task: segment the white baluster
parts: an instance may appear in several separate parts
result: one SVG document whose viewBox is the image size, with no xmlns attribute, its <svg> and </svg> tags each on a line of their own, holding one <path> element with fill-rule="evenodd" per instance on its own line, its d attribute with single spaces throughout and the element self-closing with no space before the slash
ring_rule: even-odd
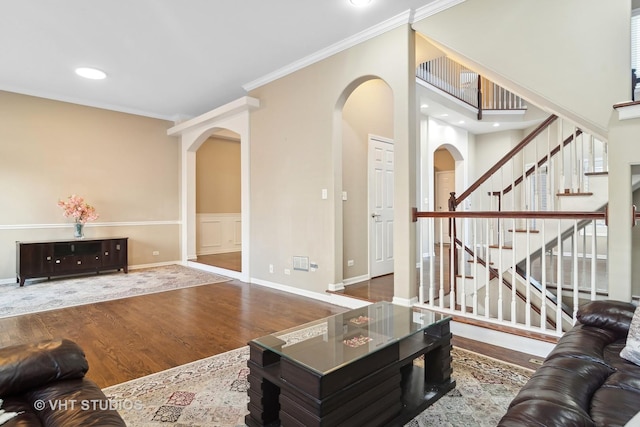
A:
<svg viewBox="0 0 640 427">
<path fill-rule="evenodd" d="M 547 316 L 546 311 L 547 307 L 546 300 L 546 235 L 545 237 L 546 221 L 542 220 L 540 228 L 541 238 L 542 243 L 541 254 L 540 261 L 541 259 L 541 292 L 542 296 L 541 301 L 541 329 L 543 332 L 546 330 Z"/>
<path fill-rule="evenodd" d="M 557 289 L 557 302 L 556 325 L 556 330 L 557 334 L 562 334 L 562 307 L 563 269 L 563 251 L 562 232 L 561 225 L 562 221 L 558 220 L 557 231 L 557 273 L 556 277 Z"/>
</svg>

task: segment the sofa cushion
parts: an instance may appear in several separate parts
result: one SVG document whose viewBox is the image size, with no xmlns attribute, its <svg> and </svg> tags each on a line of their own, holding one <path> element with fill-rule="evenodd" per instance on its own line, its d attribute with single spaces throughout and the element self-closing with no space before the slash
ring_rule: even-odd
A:
<svg viewBox="0 0 640 427">
<path fill-rule="evenodd" d="M 565 408 L 571 408 L 576 411 L 583 412 L 588 418 L 591 396 L 615 370 L 602 363 L 571 357 L 558 357 L 550 360 L 546 360 L 542 366 L 538 368 L 512 401 L 511 406 L 533 400 L 546 400 L 557 404 Z"/>
<path fill-rule="evenodd" d="M 615 332 L 599 327 L 594 327 L 578 324 L 562 336 L 562 338 L 545 359 L 548 360 L 560 357 L 573 357 L 606 364 L 605 360 L 604 351 L 606 347 L 615 342 L 618 338 Z"/>
<path fill-rule="evenodd" d="M 38 343 L 18 345 L 0 348 L 0 396 L 5 397 L 22 393 L 28 390 L 39 387 L 58 380 L 80 378 L 88 371 L 88 363 L 82 350 L 79 346 L 70 340 L 63 339 L 61 340 L 49 340 Z"/>
<path fill-rule="evenodd" d="M 499 422 L 499 427 L 547 427 L 551 426 L 574 427 L 590 427 L 595 425 L 588 414 L 584 411 L 566 407 L 546 400 L 533 399 L 511 407 L 508 412 Z"/>
<path fill-rule="evenodd" d="M 576 315 L 578 322 L 583 324 L 612 330 L 621 335 L 626 336 L 636 308 L 632 303 L 609 300 L 598 300 L 589 302 L 580 306 Z"/>
<path fill-rule="evenodd" d="M 635 311 L 630 326 L 625 347 L 621 350 L 620 355 L 623 358 L 637 365 L 640 365 L 640 306 Z"/>
<path fill-rule="evenodd" d="M 592 398 L 590 414 L 592 419 L 596 425 L 619 426 L 625 425 L 638 411 L 638 402 L 640 402 L 640 391 L 633 388 L 604 386 L 595 392 Z"/>
</svg>

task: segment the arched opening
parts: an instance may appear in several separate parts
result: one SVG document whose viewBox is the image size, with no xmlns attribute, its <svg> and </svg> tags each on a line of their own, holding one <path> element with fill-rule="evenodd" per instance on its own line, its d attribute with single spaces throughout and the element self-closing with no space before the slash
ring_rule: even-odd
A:
<svg viewBox="0 0 640 427">
<path fill-rule="evenodd" d="M 259 107 L 259 100 L 251 97 L 244 97 L 208 113 L 175 126 L 168 131 L 169 136 L 180 136 L 181 167 L 181 259 L 187 265 L 221 274 L 244 281 L 250 281 L 250 213 L 249 116 L 249 111 Z M 237 271 L 203 264 L 197 262 L 197 253 L 196 186 L 197 178 L 196 174 L 197 164 L 196 157 L 198 149 L 213 135 L 232 137 L 239 140 L 240 152 L 241 248 L 241 272 Z"/>
<path fill-rule="evenodd" d="M 433 152 L 433 165 L 434 201 L 435 211 L 447 211 L 450 194 L 456 192 L 456 187 L 455 161 L 449 150 L 444 146 L 440 146 Z M 450 242 L 447 230 L 443 230 L 441 226 L 441 221 L 437 221 L 435 225 L 434 243 L 441 243 L 449 244 Z"/>
<path fill-rule="evenodd" d="M 241 165 L 240 135 L 227 129 L 218 129 L 207 138 L 196 151 L 196 261 L 202 264 L 238 272 L 242 272 L 242 256 Z"/>
<path fill-rule="evenodd" d="M 377 298 L 370 293 L 372 279 L 379 276 L 387 289 L 385 299 L 393 298 L 393 221 L 394 217 L 393 202 L 393 93 L 389 85 L 381 79 L 370 76 L 355 81 L 344 91 L 338 106 L 339 146 L 334 148 L 340 153 L 334 167 L 339 171 L 336 178 L 342 201 L 337 210 L 337 216 L 342 222 L 335 242 L 342 247 L 337 249 L 336 271 L 344 286 L 359 287 L 367 298 Z"/>
</svg>

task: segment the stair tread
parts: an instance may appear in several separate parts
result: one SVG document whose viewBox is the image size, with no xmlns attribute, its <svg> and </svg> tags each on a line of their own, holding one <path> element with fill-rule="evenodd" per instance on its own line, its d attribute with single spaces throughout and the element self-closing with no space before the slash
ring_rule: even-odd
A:
<svg viewBox="0 0 640 427">
<path fill-rule="evenodd" d="M 527 232 L 527 230 L 525 229 L 516 229 L 515 232 L 518 233 Z M 539 230 L 531 229 L 530 228 L 529 233 L 537 233 L 541 232 Z M 510 232 L 514 232 L 514 230 L 512 229 L 507 230 Z"/>
<path fill-rule="evenodd" d="M 472 263 L 475 261 L 472 259 L 467 260 L 468 263 Z M 490 265 L 492 265 L 495 263 L 493 262 L 489 262 Z M 478 260 L 478 264 L 481 264 L 480 260 Z"/>
<path fill-rule="evenodd" d="M 588 176 L 604 176 L 608 175 L 608 171 L 603 171 L 605 172 L 587 172 L 583 175 Z"/>
<path fill-rule="evenodd" d="M 564 193 L 558 193 L 555 195 L 560 196 L 590 196 L 594 194 L 591 192 L 566 192 Z"/>
<path fill-rule="evenodd" d="M 513 249 L 513 247 L 508 245 L 504 245 L 503 244 L 502 249 Z M 501 247 L 498 245 L 489 245 L 489 248 L 493 248 L 496 249 Z"/>
</svg>

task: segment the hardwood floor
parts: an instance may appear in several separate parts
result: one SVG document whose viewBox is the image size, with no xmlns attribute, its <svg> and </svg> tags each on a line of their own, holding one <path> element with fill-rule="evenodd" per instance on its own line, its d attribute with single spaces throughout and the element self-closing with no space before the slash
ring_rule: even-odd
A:
<svg viewBox="0 0 640 427">
<path fill-rule="evenodd" d="M 204 264 L 221 268 L 240 272 L 242 268 L 242 252 L 231 252 L 227 253 L 204 255 L 197 256 L 196 262 Z"/>
<path fill-rule="evenodd" d="M 344 290 L 335 292 L 337 293 L 374 302 L 385 301 L 392 301 L 393 298 L 394 274 L 389 274 L 346 286 Z"/>
<path fill-rule="evenodd" d="M 85 351 L 90 367 L 87 375 L 102 388 L 244 346 L 252 339 L 348 310 L 342 307 L 268 288 L 236 281 L 229 282 L 207 285 L 124 299 L 0 319 L 0 346 L 53 338 L 69 338 L 78 343 Z M 508 351 L 481 343 L 454 337 L 453 345 L 470 349 L 512 363 L 535 368 L 530 362 L 531 356 Z M 393 294 L 393 278 L 385 276 L 366 285 L 378 289 L 369 294 Z"/>
<path fill-rule="evenodd" d="M 0 319 L 0 346 L 51 338 L 65 337 L 77 342 L 85 351 L 90 367 L 87 375 L 102 388 L 244 346 L 249 340 L 337 313 L 344 312 L 344 308 L 279 291 L 235 281 L 202 286 L 33 314 Z"/>
</svg>

